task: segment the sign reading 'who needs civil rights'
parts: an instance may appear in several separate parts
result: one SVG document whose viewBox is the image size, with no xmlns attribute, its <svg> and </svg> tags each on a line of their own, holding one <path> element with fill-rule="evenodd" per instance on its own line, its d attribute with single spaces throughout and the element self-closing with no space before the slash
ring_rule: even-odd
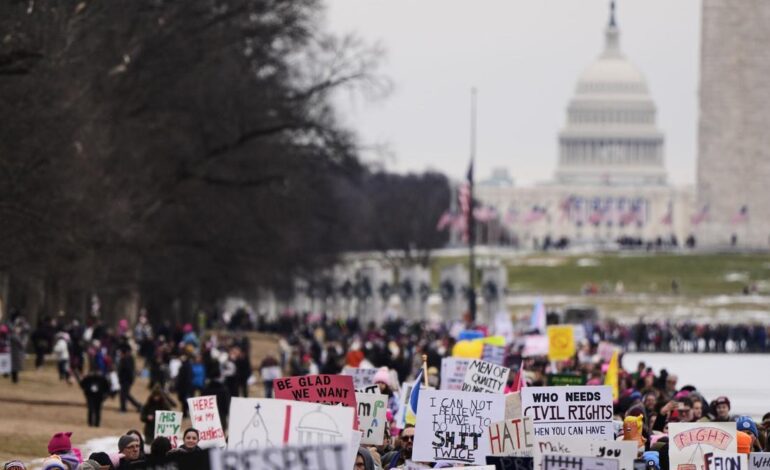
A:
<svg viewBox="0 0 770 470">
<path fill-rule="evenodd" d="M 610 386 L 576 386 L 574 387 L 526 387 L 521 390 L 522 410 L 522 416 L 532 418 L 535 436 L 544 437 L 552 436 L 563 437 L 587 437 L 603 440 L 610 440 L 614 439 L 612 394 Z"/>
</svg>

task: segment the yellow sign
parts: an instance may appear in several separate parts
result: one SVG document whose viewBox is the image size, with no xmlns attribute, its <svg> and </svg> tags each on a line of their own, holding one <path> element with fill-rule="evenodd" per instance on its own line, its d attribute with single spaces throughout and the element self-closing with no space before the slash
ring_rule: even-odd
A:
<svg viewBox="0 0 770 470">
<path fill-rule="evenodd" d="M 573 327 L 570 325 L 563 326 L 548 326 L 547 330 L 547 334 L 549 342 L 548 358 L 552 361 L 566 360 L 572 358 L 576 353 Z"/>
</svg>

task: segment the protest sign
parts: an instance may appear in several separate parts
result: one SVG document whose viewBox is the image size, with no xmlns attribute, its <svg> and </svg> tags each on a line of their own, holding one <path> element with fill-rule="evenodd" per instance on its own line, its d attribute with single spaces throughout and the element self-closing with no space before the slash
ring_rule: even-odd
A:
<svg viewBox="0 0 770 470">
<path fill-rule="evenodd" d="M 544 455 L 542 460 L 543 464 L 543 470 L 618 470 L 618 463 L 616 460 L 581 456 L 549 455 Z"/>
<path fill-rule="evenodd" d="M 353 431 L 354 409 L 347 407 L 318 404 L 276 399 L 254 399 L 233 397 L 231 401 L 228 434 L 229 438 L 228 449 L 233 450 L 260 448 L 294 444 L 306 445 L 311 444 L 339 443 L 348 446 L 351 442 L 354 434 L 361 434 Z"/>
<path fill-rule="evenodd" d="M 697 422 L 695 423 L 669 423 L 669 454 L 670 468 L 681 468 L 681 470 L 705 470 L 705 454 L 716 451 L 737 452 L 737 429 L 734 422 L 718 423 Z"/>
<path fill-rule="evenodd" d="M 548 354 L 548 359 L 552 361 L 557 361 L 566 360 L 572 358 L 576 352 L 575 345 L 574 330 L 572 325 L 553 325 L 547 327 L 548 345 L 549 343 Z"/>
<path fill-rule="evenodd" d="M 609 362 L 611 359 L 615 351 L 621 351 L 621 348 L 618 346 L 609 342 L 601 341 L 597 347 L 597 353 L 603 362 Z"/>
<path fill-rule="evenodd" d="M 748 461 L 748 455 L 730 452 L 715 452 L 717 451 L 704 454 L 704 462 L 706 470 L 748 470 L 749 466 Z"/>
<path fill-rule="evenodd" d="M 174 411 L 156 410 L 154 418 L 155 425 L 155 429 L 154 433 L 155 437 L 163 436 L 168 438 L 173 448 L 178 447 L 182 442 L 182 423 L 183 413 Z"/>
<path fill-rule="evenodd" d="M 755 453 L 750 453 L 748 458 L 749 470 L 770 470 L 770 452 L 757 452 Z"/>
<path fill-rule="evenodd" d="M 546 374 L 546 384 L 550 386 L 567 386 L 586 385 L 586 375 L 564 374 Z"/>
<path fill-rule="evenodd" d="M 614 439 L 613 425 L 612 421 L 613 413 L 612 393 L 610 387 L 604 386 L 576 386 L 574 387 L 525 387 L 521 390 L 522 406 L 522 414 L 533 419 L 535 435 L 539 437 L 582 437 L 603 440 Z"/>
<path fill-rule="evenodd" d="M 356 409 L 356 401 L 353 378 L 346 375 L 339 375 L 324 374 L 320 375 L 311 375 L 280 378 L 274 380 L 274 398 L 332 405 L 343 404 L 341 405 Z M 355 429 L 358 429 L 358 418 L 355 422 Z"/>
<path fill-rule="evenodd" d="M 463 385 L 468 365 L 471 363 L 472 359 L 466 358 L 450 357 L 442 358 L 441 369 L 441 379 L 440 390 L 461 390 Z"/>
<path fill-rule="evenodd" d="M 0 374 L 9 374 L 12 372 L 11 357 L 10 353 L 0 353 Z"/>
<path fill-rule="evenodd" d="M 501 393 L 508 379 L 509 368 L 481 360 L 474 359 L 468 365 L 461 391 L 474 392 Z"/>
<path fill-rule="evenodd" d="M 347 366 L 341 371 L 341 375 L 347 376 L 351 376 L 353 380 L 354 388 L 364 388 L 370 385 L 373 385 L 374 377 L 378 370 L 374 368 L 360 368 Z"/>
<path fill-rule="evenodd" d="M 199 431 L 199 446 L 202 448 L 217 447 L 224 447 L 226 444 L 224 431 L 223 430 L 217 405 L 216 396 L 208 396 L 196 397 L 187 399 L 191 420 L 192 426 Z"/>
<path fill-rule="evenodd" d="M 212 470 L 235 470 L 250 469 L 285 470 L 297 468 L 313 470 L 329 470 L 347 468 L 351 468 L 352 465 L 348 465 L 349 454 L 348 445 L 341 443 L 317 443 L 319 444 L 295 445 L 238 450 L 213 451 L 210 457 Z"/>
<path fill-rule="evenodd" d="M 486 459 L 487 464 L 493 465 L 496 470 L 533 470 L 533 457 L 499 456 L 487 456 Z"/>
<path fill-rule="evenodd" d="M 354 389 L 356 394 L 361 393 L 367 393 L 371 394 L 380 393 L 380 389 L 378 385 L 372 385 L 361 388 Z"/>
<path fill-rule="evenodd" d="M 408 460 L 405 462 L 404 469 L 407 470 L 416 470 L 432 468 L 430 466 Z"/>
<path fill-rule="evenodd" d="M 493 423 L 488 427 L 487 431 L 489 438 L 489 455 L 500 456 L 525 456 L 529 457 L 533 456 L 534 436 L 531 418 L 517 418 L 515 419 L 508 419 Z"/>
<path fill-rule="evenodd" d="M 423 462 L 450 461 L 448 462 L 485 464 L 484 458 L 489 448 L 487 428 L 491 423 L 502 420 L 505 412 L 505 400 L 503 395 L 496 394 L 450 391 L 423 390 L 420 394 L 417 413 L 417 420 L 413 450 L 413 460 Z"/>
<path fill-rule="evenodd" d="M 512 419 L 522 418 L 521 392 L 513 392 L 505 395 L 505 420 Z"/>
<path fill-rule="evenodd" d="M 544 356 L 548 354 L 549 348 L 549 344 L 548 337 L 544 335 L 527 335 L 524 340 L 524 347 L 522 351 L 522 357 Z"/>
<path fill-rule="evenodd" d="M 483 465 L 481 466 L 469 466 L 461 467 L 467 470 L 495 470 L 495 466 L 493 465 Z"/>
<path fill-rule="evenodd" d="M 539 437 L 535 439 L 533 456 L 535 469 L 541 469 L 542 455 L 569 455 L 613 459 L 618 461 L 619 470 L 634 470 L 634 463 L 638 450 L 636 441 L 597 441 L 592 439 L 578 438 L 559 438 L 551 437 L 543 438 Z"/>
<path fill-rule="evenodd" d="M 484 344 L 481 359 L 488 362 L 499 365 L 503 365 L 505 357 L 505 349 L 504 347 L 487 344 Z"/>
<path fill-rule="evenodd" d="M 380 393 L 356 393 L 357 406 L 357 410 L 359 421 L 359 428 L 362 433 L 361 444 L 382 445 L 385 427 L 387 424 L 386 414 L 388 397 Z"/>
</svg>

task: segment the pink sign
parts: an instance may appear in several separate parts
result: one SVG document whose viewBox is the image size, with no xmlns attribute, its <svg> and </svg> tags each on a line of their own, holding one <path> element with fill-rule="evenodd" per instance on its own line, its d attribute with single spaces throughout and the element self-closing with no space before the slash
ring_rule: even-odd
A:
<svg viewBox="0 0 770 470">
<path fill-rule="evenodd" d="M 296 376 L 276 379 L 273 381 L 275 398 L 305 402 L 320 403 L 330 405 L 340 405 L 352 407 L 357 412 L 357 405 L 352 376 L 320 374 L 319 375 Z M 355 417 L 356 429 L 358 429 L 358 417 L 356 412 Z"/>
</svg>

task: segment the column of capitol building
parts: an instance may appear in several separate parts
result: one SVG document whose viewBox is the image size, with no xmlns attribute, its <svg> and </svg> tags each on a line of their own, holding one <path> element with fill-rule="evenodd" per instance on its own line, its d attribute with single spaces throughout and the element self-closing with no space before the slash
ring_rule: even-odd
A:
<svg viewBox="0 0 770 470">
<path fill-rule="evenodd" d="M 656 127 L 656 109 L 643 76 L 624 56 L 619 45 L 619 33 L 613 6 L 605 33 L 605 47 L 599 58 L 582 73 L 567 109 L 566 125 L 559 134 L 559 160 L 553 181 L 529 187 L 516 187 L 509 178 L 502 177 L 498 169 L 496 178 L 478 183 L 476 193 L 482 202 L 496 207 L 503 217 L 512 209 L 516 215 L 510 222 L 511 227 L 525 248 L 535 239 L 567 237 L 573 242 L 602 240 L 611 241 L 623 236 L 638 237 L 648 240 L 675 235 L 680 243 L 693 232 L 690 223 L 695 194 L 692 187 L 676 188 L 668 184 L 664 163 L 664 135 Z M 545 217 L 537 222 L 524 223 L 535 205 L 545 209 Z M 600 221 L 589 219 L 597 212 L 602 214 Z M 665 223 L 670 209 L 672 213 L 671 224 Z"/>
<path fill-rule="evenodd" d="M 699 96 L 700 102 L 697 181 L 698 187 L 698 207 L 709 207 L 709 216 L 699 228 L 699 237 L 708 245 L 726 245 L 735 234 L 737 246 L 768 249 L 770 242 L 770 2 L 763 0 L 743 0 L 737 3 L 724 0 L 702 0 L 701 62 Z M 747 219 L 736 224 L 736 219 L 745 205 Z"/>
</svg>

